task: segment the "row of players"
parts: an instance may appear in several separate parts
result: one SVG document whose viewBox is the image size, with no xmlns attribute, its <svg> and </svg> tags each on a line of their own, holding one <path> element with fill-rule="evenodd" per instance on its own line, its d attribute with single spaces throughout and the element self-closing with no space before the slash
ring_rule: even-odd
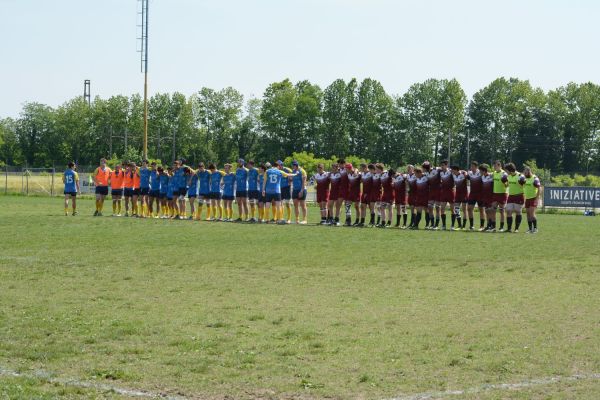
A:
<svg viewBox="0 0 600 400">
<path fill-rule="evenodd" d="M 511 162 L 503 168 L 501 162 L 495 161 L 493 171 L 485 164 L 471 163 L 469 171 L 464 171 L 443 161 L 438 168 L 425 161 L 419 169 L 409 165 L 405 173 L 386 168 L 381 164 L 361 164 L 359 170 L 339 159 L 327 172 L 321 163 L 311 180 L 316 182 L 317 201 L 321 209 L 321 225 L 339 225 L 341 209 L 345 207 L 346 225 L 364 226 L 368 208 L 370 213 L 369 226 L 391 227 L 394 206 L 396 207 L 396 227 L 418 229 L 424 212 L 426 229 L 441 229 L 446 229 L 446 206 L 451 206 L 451 229 L 464 229 L 468 219 L 469 229 L 474 230 L 474 208 L 478 205 L 480 216 L 480 230 L 495 231 L 497 210 L 500 218 L 499 231 L 503 231 L 506 214 L 507 231 L 511 231 L 514 218 L 514 227 L 517 231 L 521 223 L 523 205 L 527 210 L 527 218 L 530 232 L 537 232 L 536 210 L 540 183 L 527 166 L 521 175 Z M 264 221 L 268 219 L 268 208 L 272 203 L 273 219 L 289 224 L 291 215 L 290 198 L 293 202 L 297 223 L 306 223 L 306 196 L 307 174 L 295 161 L 291 169 L 287 168 L 279 160 L 274 167 L 267 163 L 256 168 L 251 160 L 247 165 L 240 159 L 234 173 L 230 164 L 226 164 L 223 171 L 210 164 L 207 170 L 202 162 L 195 171 L 179 160 L 166 170 L 151 163 L 149 168 L 145 161 L 140 169 L 133 163 L 127 163 L 113 171 L 106 167 L 104 159 L 94 173 L 96 186 L 97 202 L 95 215 L 101 215 L 103 201 L 111 185 L 113 202 L 113 215 L 120 215 L 121 197 L 125 197 L 125 215 L 129 215 L 129 203 L 134 215 L 157 216 L 162 208 L 163 217 L 186 218 L 186 194 L 190 205 L 192 218 L 200 219 L 203 204 L 207 205 L 207 220 L 232 220 L 234 198 L 237 202 L 239 218 L 235 221 Z M 351 224 L 351 209 L 354 204 L 356 220 Z M 410 209 L 411 221 L 407 224 L 407 210 Z M 287 208 L 287 220 L 283 218 L 283 207 Z M 138 197 L 141 209 L 138 214 Z M 299 221 L 299 210 L 303 217 Z M 259 218 L 254 219 L 257 210 Z"/>
</svg>

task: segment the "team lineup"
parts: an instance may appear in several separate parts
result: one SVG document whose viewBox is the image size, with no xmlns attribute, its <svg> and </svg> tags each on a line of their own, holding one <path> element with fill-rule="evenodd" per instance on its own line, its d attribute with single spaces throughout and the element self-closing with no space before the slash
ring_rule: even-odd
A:
<svg viewBox="0 0 600 400">
<path fill-rule="evenodd" d="M 316 186 L 316 201 L 320 209 L 320 225 L 341 226 L 340 214 L 344 214 L 344 226 L 419 229 L 423 219 L 426 230 L 475 230 L 475 207 L 479 212 L 479 232 L 518 232 L 522 221 L 523 208 L 525 208 L 528 227 L 527 233 L 537 233 L 536 211 L 541 183 L 526 165 L 519 173 L 514 164 L 495 161 L 493 166 L 472 162 L 467 171 L 443 161 L 437 167 L 426 161 L 419 166 L 408 165 L 403 173 L 380 164 L 360 164 L 357 168 L 340 158 L 327 172 L 323 164 L 318 164 L 316 173 L 309 178 L 305 170 L 295 160 L 288 169 L 280 159 L 273 166 L 268 162 L 256 166 L 253 161 L 238 160 L 235 169 L 232 164 L 225 164 L 221 171 L 214 162 L 207 165 L 201 162 L 195 169 L 185 164 L 185 160 L 177 160 L 167 168 L 143 160 L 141 167 L 132 162 L 124 162 L 111 170 L 101 158 L 99 167 L 93 172 L 96 200 L 95 216 L 102 216 L 105 199 L 110 191 L 113 216 L 123 216 L 200 220 L 206 207 L 205 221 L 292 224 L 292 204 L 295 224 L 307 224 L 307 187 L 312 181 Z M 76 196 L 80 189 L 78 176 L 74 163 L 70 163 L 63 175 L 66 216 L 71 201 L 72 215 L 76 215 Z M 233 202 L 237 204 L 237 219 L 233 219 Z M 447 209 L 451 220 L 447 221 Z"/>
</svg>

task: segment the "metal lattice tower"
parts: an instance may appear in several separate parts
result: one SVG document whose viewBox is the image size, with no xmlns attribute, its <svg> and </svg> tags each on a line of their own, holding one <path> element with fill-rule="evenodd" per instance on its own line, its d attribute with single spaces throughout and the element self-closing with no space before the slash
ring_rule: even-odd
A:
<svg viewBox="0 0 600 400">
<path fill-rule="evenodd" d="M 138 15 L 142 18 L 138 26 L 140 33 L 138 39 L 140 46 L 138 50 L 140 53 L 140 63 L 141 72 L 144 73 L 144 133 L 143 156 L 146 160 L 148 156 L 147 148 L 148 144 L 148 68 L 148 22 L 149 0 L 138 0 L 139 8 Z"/>
</svg>

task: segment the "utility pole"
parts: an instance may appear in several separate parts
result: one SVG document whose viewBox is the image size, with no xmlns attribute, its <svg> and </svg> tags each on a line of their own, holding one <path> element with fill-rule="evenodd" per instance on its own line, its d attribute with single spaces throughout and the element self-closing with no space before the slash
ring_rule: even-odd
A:
<svg viewBox="0 0 600 400">
<path fill-rule="evenodd" d="M 448 164 L 451 165 L 451 132 L 449 129 L 448 136 L 448 157 L 447 155 Z"/>
<path fill-rule="evenodd" d="M 141 35 L 139 38 L 141 46 L 140 45 L 141 60 L 141 70 L 144 74 L 144 104 L 143 127 L 144 131 L 143 150 L 143 158 L 148 159 L 148 22 L 149 0 L 138 0 L 141 5 L 141 24 L 137 26 L 141 28 Z"/>
<path fill-rule="evenodd" d="M 176 144 L 176 132 L 175 128 L 173 128 L 172 145 L 172 160 L 174 161 L 176 157 L 176 150 L 175 152 Z"/>
</svg>

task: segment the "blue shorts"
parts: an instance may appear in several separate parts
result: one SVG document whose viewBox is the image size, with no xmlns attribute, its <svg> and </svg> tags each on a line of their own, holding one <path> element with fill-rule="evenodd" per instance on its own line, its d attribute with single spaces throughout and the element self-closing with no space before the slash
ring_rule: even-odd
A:
<svg viewBox="0 0 600 400">
<path fill-rule="evenodd" d="M 187 194 L 188 198 L 193 198 L 197 197 L 196 190 L 196 188 L 190 188 L 187 190 Z"/>
<path fill-rule="evenodd" d="M 133 195 L 135 196 L 139 196 L 140 194 L 140 189 L 138 188 L 134 188 L 133 191 Z"/>
<path fill-rule="evenodd" d="M 286 186 L 288 187 L 281 187 L 281 199 L 279 200 L 290 200 L 291 198 L 291 186 Z"/>
<path fill-rule="evenodd" d="M 161 192 L 158 197 L 161 199 L 163 199 L 167 198 L 167 194 L 163 192 Z"/>
<path fill-rule="evenodd" d="M 104 195 L 108 195 L 108 186 L 96 186 L 95 190 L 95 194 Z"/>
<path fill-rule="evenodd" d="M 64 195 L 69 195 L 71 197 L 76 197 L 77 193 L 78 192 L 66 192 L 65 190 Z"/>
<path fill-rule="evenodd" d="M 169 196 L 167 195 L 166 197 L 168 201 L 172 201 L 173 200 L 173 196 Z"/>
<path fill-rule="evenodd" d="M 235 196 L 235 197 L 246 198 L 248 197 L 248 191 L 236 191 Z"/>
<path fill-rule="evenodd" d="M 209 198 L 212 200 L 221 200 L 221 193 L 219 192 L 211 192 L 213 193 L 209 193 Z"/>
<path fill-rule="evenodd" d="M 112 197 L 119 196 L 123 196 L 123 189 L 114 189 L 111 191 L 111 195 Z"/>
<path fill-rule="evenodd" d="M 234 196 L 230 195 L 223 195 L 222 198 L 224 200 L 234 200 Z"/>
<path fill-rule="evenodd" d="M 266 203 L 270 203 L 273 201 L 281 201 L 282 199 L 282 197 L 280 193 L 266 193 L 265 200 Z"/>
<path fill-rule="evenodd" d="M 258 198 L 258 202 L 263 204 L 266 203 L 266 196 L 263 196 L 262 193 L 260 193 Z"/>
<path fill-rule="evenodd" d="M 251 199 L 260 199 L 261 195 L 260 191 L 256 190 L 252 190 L 248 191 L 248 198 Z"/>
<path fill-rule="evenodd" d="M 150 189 L 148 188 L 140 188 L 140 194 L 143 195 L 148 195 L 150 191 Z"/>
<path fill-rule="evenodd" d="M 125 188 L 124 191 L 124 196 L 127 197 L 132 197 L 134 194 L 134 189 L 132 188 Z"/>
<path fill-rule="evenodd" d="M 301 191 L 297 190 L 299 191 L 294 190 L 292 194 L 292 199 L 306 200 L 307 192 L 306 188 Z M 299 194 L 302 193 L 302 197 L 300 199 Z"/>
<path fill-rule="evenodd" d="M 154 198 L 159 197 L 160 193 L 160 191 L 158 190 L 150 190 L 149 192 L 149 196 Z"/>
</svg>

